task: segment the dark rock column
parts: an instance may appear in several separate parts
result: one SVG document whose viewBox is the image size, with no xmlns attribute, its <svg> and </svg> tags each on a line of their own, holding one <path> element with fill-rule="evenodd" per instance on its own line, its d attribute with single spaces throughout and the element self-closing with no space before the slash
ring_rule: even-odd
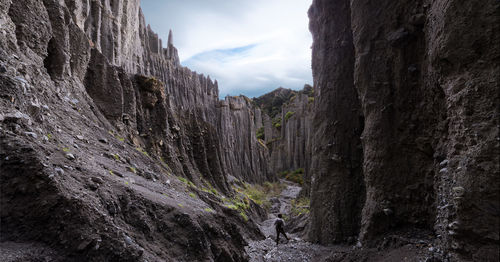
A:
<svg viewBox="0 0 500 262">
<path fill-rule="evenodd" d="M 419 226 L 429 229 L 432 224 L 434 194 L 433 189 L 433 158 L 436 142 L 435 137 L 439 136 L 438 121 L 444 117 L 440 112 L 443 97 L 440 89 L 425 86 L 425 37 L 422 29 L 424 22 L 421 17 L 425 11 L 421 1 L 380 1 L 376 4 L 369 1 L 357 0 L 351 1 L 352 19 L 352 26 L 356 56 L 354 82 L 359 93 L 365 117 L 365 126 L 363 135 L 364 163 L 364 172 L 366 187 L 366 202 L 363 209 L 361 238 L 365 241 L 372 240 L 380 234 L 396 227 Z"/>
<path fill-rule="evenodd" d="M 309 170 L 311 178 L 311 225 L 309 235 L 310 240 L 323 243 L 331 243 L 343 241 L 352 236 L 356 236 L 359 229 L 360 212 L 364 193 L 361 165 L 362 161 L 362 154 L 360 140 L 362 129 L 362 117 L 359 103 L 353 80 L 354 60 L 354 48 L 352 39 L 349 1 L 343 0 L 328 1 L 322 0 L 315 0 L 309 11 L 310 21 L 310 28 L 314 39 L 312 65 L 314 81 L 315 103 L 312 132 L 312 155 L 311 166 Z"/>
</svg>

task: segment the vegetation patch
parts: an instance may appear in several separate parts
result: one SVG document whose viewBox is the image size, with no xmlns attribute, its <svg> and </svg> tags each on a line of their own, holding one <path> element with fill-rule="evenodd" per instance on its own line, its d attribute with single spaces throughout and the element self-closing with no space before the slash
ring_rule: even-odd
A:
<svg viewBox="0 0 500 262">
<path fill-rule="evenodd" d="M 136 168 L 129 166 L 128 168 L 130 172 L 134 173 L 135 175 L 137 172 Z"/>
<path fill-rule="evenodd" d="M 287 121 L 296 113 L 292 111 L 288 111 L 285 116 L 285 121 Z"/>
<path fill-rule="evenodd" d="M 160 156 L 159 159 L 161 163 L 161 165 L 165 168 L 170 169 L 170 168 L 166 162 L 165 162 L 164 158 Z"/>
<path fill-rule="evenodd" d="M 292 182 L 296 183 L 300 185 L 303 185 L 304 181 L 303 177 L 304 173 L 304 169 L 303 168 L 299 168 L 293 171 L 283 171 L 278 174 L 279 176 L 280 177 Z"/>
<path fill-rule="evenodd" d="M 180 180 L 178 181 L 180 181 L 189 187 L 196 188 L 198 187 L 194 184 L 194 183 L 187 179 L 183 177 L 178 176 L 177 178 Z"/>
<path fill-rule="evenodd" d="M 201 188 L 202 191 L 208 193 L 212 194 L 216 196 L 220 196 L 219 192 L 212 186 L 212 184 L 204 179 L 202 179 L 203 184 Z"/>
<path fill-rule="evenodd" d="M 113 154 L 113 157 L 116 161 L 121 162 L 121 160 L 120 156 L 116 153 L 117 154 Z"/>
<path fill-rule="evenodd" d="M 314 101 L 314 97 L 308 97 L 308 104 L 312 104 Z"/>
<path fill-rule="evenodd" d="M 304 214 L 308 214 L 310 211 L 310 199 L 306 197 L 304 197 L 297 199 L 293 199 L 291 202 L 292 208 L 291 206 L 291 211 L 292 215 L 297 216 Z"/>
<path fill-rule="evenodd" d="M 231 198 L 223 198 L 224 203 L 225 202 L 224 206 L 231 209 L 238 211 L 239 215 L 246 221 L 248 221 L 248 217 L 246 213 L 247 211 L 250 207 L 250 199 L 242 193 L 242 189 L 236 186 L 235 190 L 237 191 L 237 195 L 235 197 Z"/>
<path fill-rule="evenodd" d="M 282 128 L 281 127 L 281 125 L 282 119 L 280 118 L 276 118 L 274 119 L 273 120 L 273 126 L 278 129 Z"/>
<path fill-rule="evenodd" d="M 256 133 L 257 140 L 258 139 L 265 140 L 265 136 L 264 127 L 262 127 L 258 129 Z"/>
<path fill-rule="evenodd" d="M 148 151 L 147 153 L 144 149 L 141 148 L 141 147 L 137 147 L 136 150 L 146 156 L 149 157 Z"/>
<path fill-rule="evenodd" d="M 264 192 L 267 196 L 267 198 L 278 197 L 281 193 L 286 187 L 286 185 L 278 182 L 264 182 L 263 186 L 264 190 Z"/>
</svg>

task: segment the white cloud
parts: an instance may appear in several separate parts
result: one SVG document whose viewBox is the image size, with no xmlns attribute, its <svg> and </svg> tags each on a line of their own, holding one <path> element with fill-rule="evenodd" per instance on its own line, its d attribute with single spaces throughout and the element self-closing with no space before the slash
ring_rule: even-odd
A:
<svg viewBox="0 0 500 262">
<path fill-rule="evenodd" d="M 311 45 L 312 40 L 308 28 L 307 10 L 312 0 L 172 0 L 168 1 L 142 0 L 146 20 L 163 39 L 167 38 L 168 30 L 172 28 L 174 35 L 174 44 L 178 49 L 182 64 L 219 80 L 220 96 L 244 94 L 250 96 L 259 95 L 272 90 L 280 86 L 297 89 L 312 81 L 310 65 Z"/>
</svg>

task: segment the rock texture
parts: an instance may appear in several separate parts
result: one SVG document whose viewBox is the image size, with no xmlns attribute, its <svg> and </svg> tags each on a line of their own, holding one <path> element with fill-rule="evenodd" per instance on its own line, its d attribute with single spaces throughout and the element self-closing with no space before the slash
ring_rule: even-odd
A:
<svg viewBox="0 0 500 262">
<path fill-rule="evenodd" d="M 315 97 L 313 127 L 312 157 L 309 169 L 311 185 L 311 225 L 310 236 L 311 240 L 323 243 L 331 243 L 345 241 L 350 237 L 356 236 L 359 230 L 359 221 L 364 193 L 362 166 L 362 151 L 360 137 L 363 127 L 363 118 L 357 93 L 354 87 L 353 74 L 355 57 L 350 22 L 349 1 L 315 1 L 309 11 L 310 19 L 310 28 L 313 34 L 313 48 L 312 65 L 315 90 Z M 331 19 L 333 13 L 337 14 Z"/>
<path fill-rule="evenodd" d="M 303 90 L 298 91 L 282 88 L 281 87 L 269 93 L 253 99 L 254 103 L 261 109 L 263 113 L 261 113 L 262 125 L 257 127 L 260 131 L 262 136 L 261 138 L 269 150 L 269 171 L 274 174 L 284 171 L 288 171 L 306 167 L 310 159 L 310 151 L 312 111 L 314 102 L 312 86 L 305 85 Z"/>
<path fill-rule="evenodd" d="M 181 66 L 171 32 L 165 49 L 156 34 L 146 25 L 137 0 L 121 1 L 28 0 L 18 1 L 2 0 L 0 4 L 0 163 L 1 241 L 12 241 L 50 247 L 48 252 L 62 261 L 80 261 L 83 256 L 89 261 L 153 261 L 166 260 L 189 261 L 200 260 L 243 261 L 247 259 L 243 249 L 247 239 L 261 237 L 252 219 L 247 222 L 217 198 L 201 189 L 210 187 L 231 198 L 233 192 L 228 182 L 229 175 L 250 182 L 260 182 L 274 178 L 267 172 L 268 150 L 256 139 L 255 130 L 260 112 L 244 98 L 229 98 L 225 101 L 218 101 L 218 82 Z"/>
<path fill-rule="evenodd" d="M 298 92 L 291 98 L 287 104 L 283 105 L 281 114 L 279 114 L 280 124 L 280 128 L 273 127 L 273 131 L 278 129 L 278 134 L 274 136 L 265 132 L 267 142 L 270 152 L 270 168 L 273 173 L 290 170 L 296 170 L 300 168 L 305 168 L 310 157 L 309 153 L 311 134 L 311 126 L 313 99 L 307 94 L 302 92 Z M 269 119 L 264 125 L 268 126 L 270 121 Z M 270 135 L 270 140 L 267 139 Z"/>
<path fill-rule="evenodd" d="M 233 97 L 228 96 L 225 100 L 219 102 L 219 113 L 217 126 L 219 127 L 218 132 L 221 136 L 221 147 L 220 149 L 223 153 L 222 161 L 223 165 L 227 167 L 226 173 L 243 179 L 250 182 L 260 182 L 274 180 L 274 175 L 268 171 L 268 151 L 266 145 L 257 141 L 256 131 L 258 126 L 262 124 L 262 115 L 261 110 L 253 105 L 252 101 L 248 98 L 243 96 Z"/>
<path fill-rule="evenodd" d="M 315 88 L 315 110 L 311 173 L 312 212 L 310 238 L 323 243 L 342 241 L 350 236 L 358 234 L 362 243 L 368 244 L 395 230 L 418 228 L 434 231 L 442 256 L 453 261 L 498 261 L 499 219 L 499 101 L 500 49 L 497 44 L 500 40 L 500 5 L 498 1 L 380 1 L 375 4 L 365 0 L 339 0 L 333 1 L 315 0 L 310 10 L 310 28 L 314 38 L 313 51 L 313 69 Z"/>
</svg>

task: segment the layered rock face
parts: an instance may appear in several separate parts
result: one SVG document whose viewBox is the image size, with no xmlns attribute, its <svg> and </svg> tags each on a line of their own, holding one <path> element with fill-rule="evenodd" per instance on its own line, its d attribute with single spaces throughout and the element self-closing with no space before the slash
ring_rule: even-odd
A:
<svg viewBox="0 0 500 262">
<path fill-rule="evenodd" d="M 0 109 L 0 113 L 1 241 L 14 241 L 22 243 L 46 243 L 45 248 L 62 261 L 78 260 L 82 257 L 89 261 L 153 261 L 174 259 L 180 261 L 209 260 L 241 261 L 246 259 L 243 248 L 246 239 L 261 236 L 254 223 L 245 221 L 235 212 L 218 203 L 212 195 L 185 185 L 179 177 L 187 177 L 200 187 L 213 187 L 230 197 L 232 193 L 227 181 L 228 174 L 250 182 L 261 182 L 270 178 L 266 168 L 268 152 L 255 138 L 256 115 L 259 111 L 245 101 L 238 99 L 227 101 L 228 107 L 218 100 L 218 83 L 180 65 L 171 34 L 165 49 L 158 36 L 146 26 L 137 1 L 83 1 L 25 0 L 27 1 L 0 1 Z"/>
<path fill-rule="evenodd" d="M 498 260 L 499 218 L 499 140 L 498 136 L 499 84 L 499 12 L 500 4 L 496 1 L 380 1 L 375 4 L 365 0 L 337 1 L 315 0 L 310 10 L 310 28 L 314 38 L 313 53 L 313 70 L 316 92 L 312 169 L 312 225 L 310 237 L 318 242 L 329 243 L 344 240 L 347 236 L 359 234 L 361 241 L 368 244 L 385 233 L 406 228 L 418 228 L 432 230 L 437 235 L 442 249 L 454 260 Z M 322 115 L 330 120 L 324 124 Z"/>
<path fill-rule="evenodd" d="M 297 91 L 286 89 L 281 87 L 257 98 L 253 99 L 254 103 L 263 110 L 261 114 L 262 124 L 257 127 L 261 137 L 260 138 L 266 145 L 269 150 L 269 172 L 275 174 L 284 171 L 296 170 L 308 166 L 310 155 L 311 127 L 312 110 L 314 101 L 312 86 L 305 85 L 303 90 Z"/>
<path fill-rule="evenodd" d="M 227 168 L 227 173 L 250 182 L 260 182 L 274 180 L 274 175 L 268 171 L 268 151 L 265 145 L 257 141 L 256 130 L 262 126 L 262 114 L 261 110 L 253 105 L 251 100 L 244 96 L 234 97 L 229 96 L 219 103 L 218 134 L 221 134 L 221 151 L 223 151 L 223 163 Z"/>
<path fill-rule="evenodd" d="M 308 149 L 310 149 L 312 108 L 313 100 L 306 94 L 298 92 L 295 96 L 291 98 L 289 102 L 283 106 L 280 116 L 279 128 L 272 126 L 272 120 L 268 118 L 264 121 L 266 141 L 270 151 L 270 170 L 274 173 L 306 167 L 310 156 Z M 270 125 L 273 128 L 268 128 Z"/>
</svg>

